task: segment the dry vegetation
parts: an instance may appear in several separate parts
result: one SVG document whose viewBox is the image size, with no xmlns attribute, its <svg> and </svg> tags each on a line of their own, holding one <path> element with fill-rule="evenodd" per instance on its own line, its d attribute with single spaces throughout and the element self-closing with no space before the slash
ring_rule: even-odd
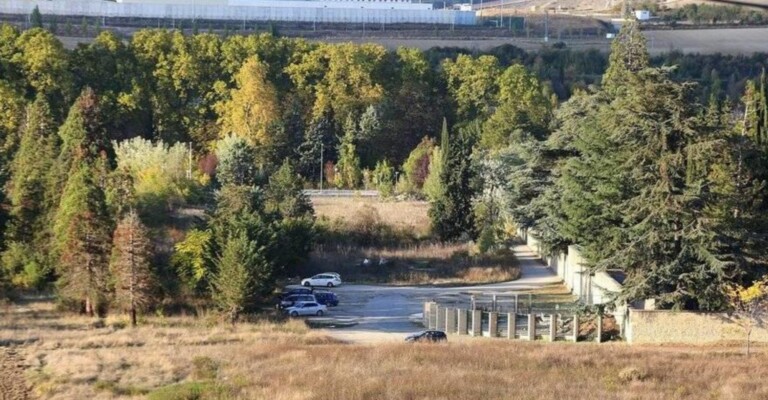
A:
<svg viewBox="0 0 768 400">
<path fill-rule="evenodd" d="M 244 324 L 234 327 L 205 324 L 206 319 L 154 318 L 138 329 L 121 328 L 117 321 L 107 321 L 105 327 L 94 327 L 93 320 L 55 315 L 49 302 L 4 307 L 0 335 L 4 345 L 23 356 L 28 381 L 34 385 L 33 392 L 43 399 L 174 398 L 227 399 L 582 399 L 768 399 L 768 385 L 763 378 L 768 372 L 768 349 L 762 347 L 754 357 L 746 358 L 739 347 L 647 346 L 630 347 L 623 344 L 557 344 L 513 342 L 502 339 L 463 339 L 452 336 L 446 345 L 414 345 L 392 343 L 369 346 L 337 343 L 318 332 L 308 331 L 301 322 Z M 10 375 L 2 374 L 0 380 L 10 379 Z"/>
<path fill-rule="evenodd" d="M 313 252 L 306 273 L 310 274 L 330 270 L 338 272 L 347 280 L 356 282 L 402 284 L 440 284 L 487 283 L 508 281 L 518 279 L 520 274 L 517 260 L 511 251 L 504 251 L 491 255 L 470 255 L 473 245 L 460 243 L 456 244 L 426 243 L 396 248 L 387 248 L 369 247 L 365 248 L 347 247 L 320 247 Z M 361 262 L 366 259 L 371 262 L 368 266 Z"/>
<path fill-rule="evenodd" d="M 384 201 L 368 198 L 312 198 L 317 216 L 325 222 L 325 234 L 301 272 L 304 276 L 326 271 L 339 272 L 347 280 L 357 282 L 401 284 L 451 284 L 499 282 L 517 279 L 520 274 L 517 261 L 512 252 L 503 250 L 488 255 L 476 255 L 475 246 L 470 243 L 441 243 L 430 239 L 430 221 L 427 214 L 429 203 L 417 201 Z"/>
<path fill-rule="evenodd" d="M 311 200 L 317 217 L 325 217 L 331 220 L 339 219 L 349 221 L 365 207 L 373 207 L 378 213 L 381 218 L 382 222 L 397 229 L 408 229 L 417 237 L 428 236 L 430 223 L 427 213 L 430 205 L 424 201 L 383 201 L 376 198 L 334 197 L 313 197 Z"/>
</svg>

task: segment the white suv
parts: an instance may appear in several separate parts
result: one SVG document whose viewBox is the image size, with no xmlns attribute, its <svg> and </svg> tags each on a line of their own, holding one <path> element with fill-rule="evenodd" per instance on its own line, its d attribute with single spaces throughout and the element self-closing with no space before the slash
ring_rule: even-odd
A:
<svg viewBox="0 0 768 400">
<path fill-rule="evenodd" d="M 319 286 L 332 287 L 341 285 L 342 283 L 340 276 L 336 274 L 330 274 L 327 273 L 323 274 L 319 274 L 307 279 L 302 280 L 301 285 L 308 287 L 315 286 Z"/>
<path fill-rule="evenodd" d="M 285 312 L 292 317 L 296 317 L 302 315 L 313 315 L 322 316 L 327 310 L 326 306 L 315 302 L 302 302 L 286 309 Z"/>
</svg>

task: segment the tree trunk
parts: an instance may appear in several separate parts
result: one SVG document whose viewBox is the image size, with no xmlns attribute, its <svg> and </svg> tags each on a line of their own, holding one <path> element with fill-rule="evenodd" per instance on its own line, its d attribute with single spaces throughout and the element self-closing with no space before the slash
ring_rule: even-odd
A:
<svg viewBox="0 0 768 400">
<path fill-rule="evenodd" d="M 86 297 L 85 300 L 85 314 L 89 316 L 93 316 L 93 306 L 90 300 L 90 298 Z"/>
<path fill-rule="evenodd" d="M 135 307 L 131 307 L 130 313 L 131 325 L 132 327 L 136 327 L 137 325 L 137 315 Z"/>
</svg>

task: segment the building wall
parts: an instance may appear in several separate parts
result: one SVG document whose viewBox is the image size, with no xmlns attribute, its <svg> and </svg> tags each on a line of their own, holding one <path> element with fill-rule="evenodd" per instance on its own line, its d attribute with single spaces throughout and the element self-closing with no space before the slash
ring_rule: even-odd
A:
<svg viewBox="0 0 768 400">
<path fill-rule="evenodd" d="M 109 1 L 85 0 L 52 1 L 42 0 L 1 0 L 0 5 L 0 13 L 13 14 L 29 14 L 37 5 L 42 14 L 105 17 L 126 17 L 180 19 L 204 19 L 223 20 L 324 22 L 389 24 L 390 23 L 414 23 L 474 25 L 476 20 L 475 12 L 447 10 L 340 8 L 332 6 L 333 1 L 264 1 L 264 6 L 226 6 L 213 5 L 117 3 Z M 406 6 L 411 4 L 391 3 Z"/>
<path fill-rule="evenodd" d="M 630 309 L 625 336 L 628 343 L 632 344 L 655 343 L 683 343 L 696 344 L 713 343 L 727 341 L 743 341 L 747 338 L 744 331 L 728 314 L 682 311 L 678 312 L 665 310 L 640 310 Z M 755 327 L 751 335 L 752 340 L 759 342 L 768 342 L 768 329 Z"/>
</svg>

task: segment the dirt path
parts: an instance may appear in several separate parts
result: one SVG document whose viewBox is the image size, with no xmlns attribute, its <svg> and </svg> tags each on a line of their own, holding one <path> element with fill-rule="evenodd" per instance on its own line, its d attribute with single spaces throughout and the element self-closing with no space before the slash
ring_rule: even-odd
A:
<svg viewBox="0 0 768 400">
<path fill-rule="evenodd" d="M 13 349 L 6 348 L 0 350 L 0 400 L 27 400 L 33 398 L 30 387 L 27 383 L 24 371 L 25 368 L 22 357 Z"/>
</svg>

